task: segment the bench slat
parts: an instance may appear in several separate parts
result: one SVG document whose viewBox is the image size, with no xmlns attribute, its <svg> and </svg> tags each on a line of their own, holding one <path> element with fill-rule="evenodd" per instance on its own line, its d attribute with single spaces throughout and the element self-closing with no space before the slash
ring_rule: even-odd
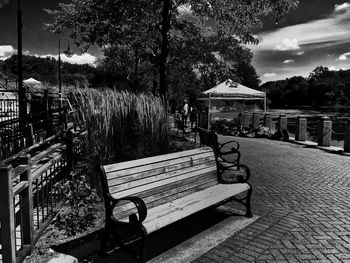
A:
<svg viewBox="0 0 350 263">
<path fill-rule="evenodd" d="M 174 159 L 186 156 L 191 156 L 202 153 L 208 152 L 212 152 L 212 149 L 209 147 L 204 147 L 200 148 L 197 148 L 197 149 L 179 152 L 162 155 L 151 157 L 140 159 L 125 162 L 107 165 L 103 166 L 106 174 L 115 170 L 130 169 L 130 168 L 134 169 L 139 166 L 146 165 L 152 163 L 156 163 L 164 161 L 171 159 Z"/>
<path fill-rule="evenodd" d="M 191 194 L 179 199 L 177 199 L 172 202 L 161 205 L 149 210 L 148 215 L 144 223 L 144 225 L 148 233 L 151 233 L 163 227 L 181 219 L 201 210 L 216 204 L 235 195 L 245 191 L 249 189 L 249 185 L 245 183 L 241 184 L 236 184 L 228 185 L 218 184 L 212 187 L 206 189 L 202 191 Z"/>
<path fill-rule="evenodd" d="M 154 207 L 181 197 L 185 196 L 212 186 L 218 183 L 212 172 L 207 174 L 205 174 L 179 182 L 176 184 L 171 184 L 166 187 L 161 187 L 157 188 L 141 193 L 137 196 L 143 199 L 146 204 L 147 208 L 150 209 Z M 133 204 L 129 203 L 124 205 L 118 206 L 114 211 L 116 218 L 122 218 L 126 217 L 131 214 L 137 212 L 137 211 Z"/>
<path fill-rule="evenodd" d="M 120 183 L 128 182 L 129 181 L 139 179 L 150 176 L 174 170 L 207 162 L 213 160 L 215 160 L 215 156 L 211 153 L 203 153 L 205 154 L 200 154 L 192 157 L 188 156 L 180 158 L 167 160 L 167 161 L 136 167 L 135 169 L 119 170 L 107 173 L 106 176 L 108 181 L 116 180 L 120 180 Z M 114 184 L 119 184 L 117 183 L 111 183 Z"/>
<path fill-rule="evenodd" d="M 117 193 L 118 189 L 118 186 L 110 188 L 110 193 L 114 195 L 117 198 L 126 197 L 124 196 L 134 195 L 141 192 L 145 191 L 164 185 L 170 184 L 175 182 L 178 181 L 184 180 L 188 178 L 197 176 L 204 173 L 215 172 L 217 170 L 216 166 L 209 166 L 209 167 L 191 172 L 192 173 L 186 173 L 163 180 L 158 181 L 144 185 L 139 186 L 131 189 L 127 189 L 123 191 L 121 191 Z"/>
<path fill-rule="evenodd" d="M 184 167 L 186 163 L 179 168 L 179 169 L 169 172 L 163 172 L 163 173 L 137 180 L 130 181 L 127 183 L 116 185 L 111 184 L 119 181 L 112 180 L 114 181 L 108 181 L 108 184 L 110 188 L 110 192 L 113 193 L 122 191 L 137 187 L 143 185 L 150 184 L 159 181 L 163 181 L 170 178 L 185 174 L 189 174 L 189 177 L 192 172 L 193 172 L 197 170 L 203 170 L 203 169 L 212 167 L 216 169 L 216 167 L 215 160 L 211 160 L 210 162 L 206 162 L 199 165 L 194 166 L 190 166 Z"/>
</svg>

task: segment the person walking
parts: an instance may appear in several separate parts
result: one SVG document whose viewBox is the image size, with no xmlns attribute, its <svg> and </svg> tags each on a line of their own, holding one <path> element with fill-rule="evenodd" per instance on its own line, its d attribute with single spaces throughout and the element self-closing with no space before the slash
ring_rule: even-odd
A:
<svg viewBox="0 0 350 263">
<path fill-rule="evenodd" d="M 187 119 L 189 107 L 187 100 L 184 100 L 183 113 L 183 117 L 182 115 L 183 119 L 184 126 L 186 129 L 187 125 Z"/>
</svg>

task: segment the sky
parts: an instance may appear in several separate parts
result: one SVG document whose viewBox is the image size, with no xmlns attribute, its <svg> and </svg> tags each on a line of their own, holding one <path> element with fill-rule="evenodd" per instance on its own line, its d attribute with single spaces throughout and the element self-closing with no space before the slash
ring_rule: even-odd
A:
<svg viewBox="0 0 350 263">
<path fill-rule="evenodd" d="M 350 2 L 327 0 L 301 0 L 298 8 L 286 16 L 285 20 L 280 22 L 276 25 L 270 21 L 256 34 L 263 39 L 260 44 L 256 46 L 249 46 L 254 54 L 253 63 L 262 82 L 289 78 L 293 76 L 301 76 L 306 77 L 318 66 L 323 66 L 327 67 L 331 70 L 350 69 Z"/>
<path fill-rule="evenodd" d="M 350 3 L 343 0 L 299 0 L 299 7 L 292 11 L 282 20 L 277 21 L 269 17 L 264 19 L 264 26 L 253 31 L 263 40 L 259 45 L 249 46 L 254 54 L 253 63 L 263 83 L 269 81 L 288 78 L 295 76 L 308 76 L 312 70 L 319 66 L 325 66 L 333 70 L 350 69 Z M 57 58 L 58 54 L 58 40 L 65 36 L 57 36 L 43 30 L 43 24 L 51 21 L 50 16 L 44 12 L 43 8 L 56 9 L 59 2 L 66 2 L 70 0 L 21 0 L 23 16 L 23 46 L 24 54 L 40 56 L 51 56 Z M 0 60 L 3 60 L 17 52 L 16 21 L 17 0 L 0 0 L 0 4 L 6 2 L 0 9 Z M 74 47 L 73 41 L 69 41 L 75 55 L 71 58 L 67 58 L 63 55 L 62 60 L 74 63 L 94 63 L 101 53 L 97 48 L 89 49 L 86 54 L 81 54 L 78 49 Z M 66 47 L 66 42 L 62 41 L 60 46 L 63 51 Z"/>
</svg>

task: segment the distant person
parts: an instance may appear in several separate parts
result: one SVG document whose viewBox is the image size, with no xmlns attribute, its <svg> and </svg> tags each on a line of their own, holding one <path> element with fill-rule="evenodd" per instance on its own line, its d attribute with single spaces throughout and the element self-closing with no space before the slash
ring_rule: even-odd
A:
<svg viewBox="0 0 350 263">
<path fill-rule="evenodd" d="M 190 118 L 191 128 L 193 128 L 194 122 L 197 127 L 197 117 L 198 111 L 196 107 L 194 106 L 195 107 L 191 107 L 190 110 Z"/>
<path fill-rule="evenodd" d="M 189 110 L 189 106 L 187 100 L 184 100 L 183 110 L 182 112 L 183 116 L 182 114 L 182 118 L 184 125 L 184 127 L 187 127 L 187 119 Z"/>
<path fill-rule="evenodd" d="M 238 130 L 241 130 L 243 127 L 243 117 L 242 113 L 239 113 L 237 119 L 237 126 Z"/>
<path fill-rule="evenodd" d="M 290 141 L 289 140 L 289 134 L 287 130 L 284 130 L 280 129 L 276 131 L 270 138 L 276 140 Z"/>
</svg>

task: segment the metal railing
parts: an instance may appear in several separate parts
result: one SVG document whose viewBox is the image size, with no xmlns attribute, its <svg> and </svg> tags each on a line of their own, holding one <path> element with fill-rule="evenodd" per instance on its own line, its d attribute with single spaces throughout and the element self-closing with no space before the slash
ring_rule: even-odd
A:
<svg viewBox="0 0 350 263">
<path fill-rule="evenodd" d="M 80 141 L 72 136 L 68 136 L 63 141 L 59 139 L 61 135 L 55 135 L 45 141 L 32 146 L 26 149 L 19 155 L 9 158 L 1 163 L 0 170 L 0 219 L 1 223 L 0 232 L 0 240 L 1 246 L 0 255 L 0 262 L 12 263 L 17 262 L 22 262 L 28 253 L 32 250 L 33 246 L 40 237 L 61 205 L 63 195 L 54 184 L 68 177 L 72 169 L 74 160 L 73 156 L 79 153 L 82 148 Z"/>
</svg>

